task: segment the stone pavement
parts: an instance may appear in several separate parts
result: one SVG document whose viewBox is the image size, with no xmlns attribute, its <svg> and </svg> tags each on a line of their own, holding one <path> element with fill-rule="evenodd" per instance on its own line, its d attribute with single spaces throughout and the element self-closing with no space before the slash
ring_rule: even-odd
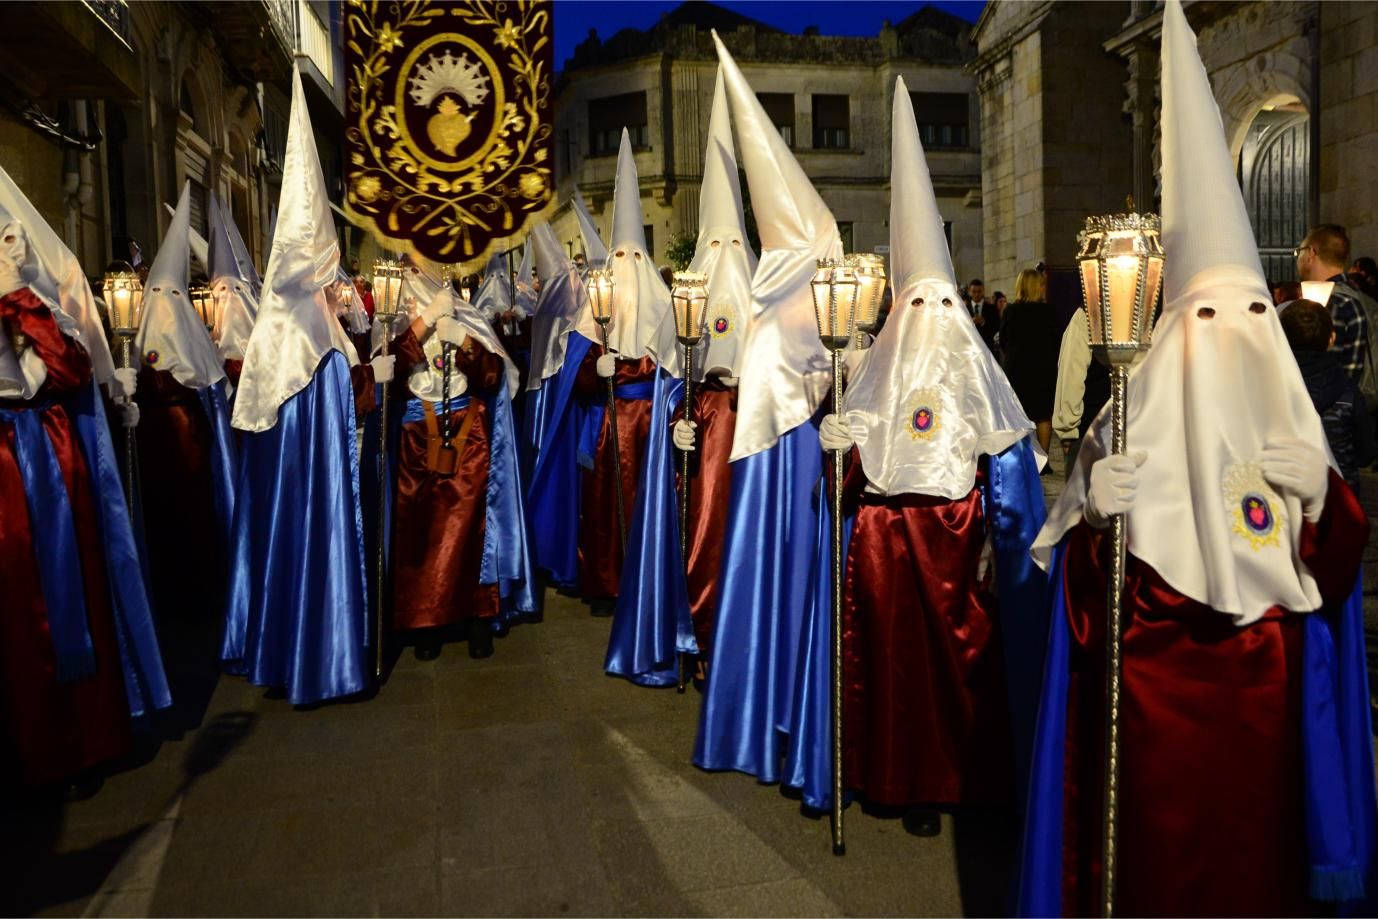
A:
<svg viewBox="0 0 1378 919">
<path fill-rule="evenodd" d="M 705 774 L 689 764 L 700 696 L 639 688 L 601 673 L 609 622 L 590 618 L 584 604 L 550 592 L 543 623 L 514 628 L 488 661 L 471 661 L 460 643 L 429 664 L 403 653 L 383 690 L 373 699 L 300 710 L 238 679 L 213 676 L 214 627 L 187 630 L 169 643 L 187 648 L 173 663 L 188 725 L 164 725 L 162 742 L 151 740 L 89 800 L 67 805 L 47 799 L 5 802 L 3 857 L 9 876 L 0 888 L 0 911 L 46 915 L 941 915 L 1002 913 L 1014 832 L 1005 814 L 974 812 L 946 818 L 939 838 L 910 837 L 895 818 L 848 810 L 848 855 L 831 855 L 827 820 L 801 813 L 798 802 L 741 774 Z M 1366 491 L 1378 500 L 1378 476 Z"/>
</svg>

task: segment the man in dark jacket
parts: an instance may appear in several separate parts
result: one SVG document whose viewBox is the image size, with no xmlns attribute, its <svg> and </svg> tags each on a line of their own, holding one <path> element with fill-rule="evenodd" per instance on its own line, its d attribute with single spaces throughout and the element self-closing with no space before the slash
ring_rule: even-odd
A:
<svg viewBox="0 0 1378 919">
<path fill-rule="evenodd" d="M 1359 469 L 1373 462 L 1378 453 L 1373 423 L 1355 384 L 1348 376 L 1331 348 L 1335 335 L 1329 309 L 1314 301 L 1299 298 L 1280 312 L 1281 324 L 1302 373 L 1307 390 L 1322 421 L 1329 445 L 1343 478 L 1358 495 L 1360 485 Z"/>
</svg>

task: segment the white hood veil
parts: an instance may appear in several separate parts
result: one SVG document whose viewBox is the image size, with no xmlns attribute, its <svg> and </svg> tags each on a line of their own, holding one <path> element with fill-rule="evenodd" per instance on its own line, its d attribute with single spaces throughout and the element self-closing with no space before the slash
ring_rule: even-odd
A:
<svg viewBox="0 0 1378 919">
<path fill-rule="evenodd" d="M 61 330 L 81 344 L 88 354 L 96 381 L 106 385 L 112 377 L 114 366 L 106 336 L 90 285 L 76 257 L 57 234 L 45 221 L 8 173 L 0 166 L 0 211 L 23 227 L 27 243 L 27 254 L 22 276 L 36 295 L 51 308 Z"/>
<path fill-rule="evenodd" d="M 1214 97 L 1179 0 L 1167 0 L 1162 31 L 1162 148 L 1164 304 L 1151 349 L 1128 382 L 1127 439 L 1129 450 L 1147 450 L 1134 507 L 1127 516 L 1128 551 L 1151 567 L 1175 590 L 1246 625 L 1277 604 L 1295 613 L 1315 610 L 1322 602 L 1316 581 L 1298 557 L 1303 511 L 1295 495 L 1280 496 L 1263 478 L 1258 461 L 1265 444 L 1288 437 L 1323 446 L 1325 436 L 1273 308 Z M 1046 568 L 1052 549 L 1082 517 L 1091 465 L 1109 453 L 1110 406 L 1093 421 L 1073 473 L 1033 547 L 1034 557 Z"/>
<path fill-rule="evenodd" d="M 212 334 L 224 360 L 243 360 L 258 310 L 256 275 L 251 264 L 237 256 L 231 230 L 233 223 L 231 216 L 221 208 L 213 191 L 209 197 L 209 274 L 213 296 L 216 301 L 216 319 Z"/>
<path fill-rule="evenodd" d="M 404 273 L 402 301 L 411 318 L 439 298 L 449 298 L 453 316 L 469 335 L 503 361 L 509 394 L 515 396 L 520 384 L 520 372 L 503 347 L 492 326 L 477 304 L 461 296 L 454 284 L 437 280 L 415 265 L 410 265 Z M 443 344 L 437 335 L 432 334 L 425 337 L 422 347 L 427 362 L 411 370 L 408 376 L 408 387 L 416 397 L 434 403 L 442 401 L 444 384 L 443 365 Z M 450 377 L 450 395 L 452 399 L 466 392 L 468 381 L 452 362 Z"/>
<path fill-rule="evenodd" d="M 895 293 L 891 316 L 865 357 L 843 400 L 870 486 L 883 494 L 914 493 L 960 500 L 973 489 L 980 455 L 998 454 L 1034 430 L 1004 374 L 963 309 L 910 97 L 902 77 L 896 83 L 893 103 L 890 232 L 891 282 Z"/>
<path fill-rule="evenodd" d="M 611 231 L 612 252 L 607 264 L 613 274 L 612 320 L 608 328 L 610 348 L 622 358 L 636 360 L 649 356 L 669 372 L 678 373 L 679 361 L 669 291 L 646 248 L 638 174 L 628 134 L 624 128 L 619 151 Z M 579 318 L 578 331 L 593 342 L 601 343 L 601 333 L 589 310 Z"/>
<path fill-rule="evenodd" d="M 523 246 L 523 253 L 517 271 L 515 280 L 516 298 L 514 308 L 519 314 L 521 318 L 529 317 L 534 311 L 537 294 L 533 284 L 534 278 L 533 247 L 529 235 L 527 241 Z"/>
<path fill-rule="evenodd" d="M 488 261 L 483 278 L 473 296 L 473 301 L 478 310 L 492 321 L 497 315 L 513 308 L 514 304 L 511 283 L 506 267 L 506 260 L 504 254 L 495 252 Z"/>
<path fill-rule="evenodd" d="M 170 372 L 177 381 L 188 388 L 200 390 L 225 378 L 222 360 L 204 325 L 191 303 L 188 287 L 190 252 L 189 240 L 190 218 L 190 184 L 185 183 L 171 222 L 144 282 L 143 318 L 133 346 L 145 365 L 157 370 Z"/>
<path fill-rule="evenodd" d="M 700 227 L 695 253 L 688 270 L 706 274 L 708 278 L 708 301 L 706 307 L 707 334 L 696 358 L 695 378 L 701 380 L 712 374 L 734 378 L 739 376 L 742 348 L 749 322 L 752 278 L 758 261 L 746 238 L 742 201 L 729 118 L 728 102 L 721 69 L 717 75 L 709 127 L 699 214 Z"/>
<path fill-rule="evenodd" d="M 534 229 L 529 239 L 541 285 L 532 322 L 531 368 L 527 389 L 538 390 L 543 380 L 559 372 L 564 362 L 568 339 L 586 302 L 586 294 L 574 265 L 569 261 L 549 225 L 541 222 Z"/>
<path fill-rule="evenodd" d="M 307 386 L 325 355 L 333 349 L 342 352 L 353 367 L 359 358 L 337 316 L 325 290 L 336 281 L 340 254 L 325 182 L 313 136 L 299 70 L 294 68 L 291 108 L 278 217 L 258 317 L 249 340 L 233 413 L 233 427 L 248 431 L 263 431 L 275 426 L 280 405 Z"/>
<path fill-rule="evenodd" d="M 810 284 L 818 258 L 841 258 L 843 251 L 835 220 L 762 108 L 748 83 L 715 32 L 720 67 L 735 122 L 763 251 L 752 281 L 751 319 L 740 359 L 738 410 L 731 461 L 769 449 L 779 438 L 812 416 L 831 386 L 831 360 L 817 333 Z"/>
<path fill-rule="evenodd" d="M 9 335 L 0 334 L 0 399 L 31 399 L 47 379 L 47 366 L 35 349 L 27 348 L 17 353 Z M 15 236 L 6 246 L 11 256 L 16 257 L 23 253 L 23 258 L 15 258 L 24 266 L 23 273 L 29 275 L 44 271 L 42 264 L 36 261 L 28 235 L 21 222 L 0 208 L 0 239 Z M 54 316 L 63 331 L 68 331 L 72 324 L 68 318 L 55 311 Z M 52 287 L 52 281 L 49 277 L 46 282 Z"/>
</svg>

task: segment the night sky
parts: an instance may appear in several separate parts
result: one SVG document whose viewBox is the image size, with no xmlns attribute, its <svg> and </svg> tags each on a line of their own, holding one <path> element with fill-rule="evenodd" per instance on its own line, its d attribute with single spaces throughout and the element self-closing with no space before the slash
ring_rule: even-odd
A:
<svg viewBox="0 0 1378 919">
<path fill-rule="evenodd" d="M 716 0 L 718 4 L 785 31 L 798 33 L 808 26 L 818 26 L 823 35 L 876 36 L 884 19 L 895 24 L 926 4 L 937 7 L 975 23 L 985 4 L 984 0 L 937 0 L 931 3 L 882 0 L 797 0 L 788 3 L 776 0 Z M 681 0 L 555 0 L 555 63 L 557 70 L 562 70 L 565 61 L 593 27 L 605 39 L 623 28 L 647 28 L 654 25 L 661 15 L 680 5 Z"/>
</svg>

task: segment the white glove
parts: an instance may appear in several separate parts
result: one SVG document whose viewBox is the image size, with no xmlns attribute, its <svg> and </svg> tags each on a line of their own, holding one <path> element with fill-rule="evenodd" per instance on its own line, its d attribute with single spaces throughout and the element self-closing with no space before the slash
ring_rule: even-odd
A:
<svg viewBox="0 0 1378 919">
<path fill-rule="evenodd" d="M 1134 507 L 1139 479 L 1137 470 L 1147 459 L 1147 450 L 1136 450 L 1126 454 L 1114 455 L 1102 458 L 1092 465 L 1084 512 L 1085 520 L 1099 530 L 1108 525 L 1111 516 L 1126 513 Z"/>
<path fill-rule="evenodd" d="M 0 228 L 0 296 L 7 295 L 26 286 L 21 273 L 27 250 L 26 238 L 21 225 L 16 221 L 10 221 Z"/>
<path fill-rule="evenodd" d="M 1296 495 L 1301 503 L 1304 515 L 1312 523 L 1318 522 L 1324 508 L 1328 484 L 1328 465 L 1324 451 L 1300 440 L 1291 438 L 1274 441 L 1265 447 L 1260 456 L 1260 462 L 1265 480 L 1278 489 Z"/>
<path fill-rule="evenodd" d="M 616 355 L 612 353 L 605 353 L 598 358 L 596 368 L 598 376 L 606 379 L 615 376 L 616 372 Z"/>
<path fill-rule="evenodd" d="M 453 312 L 449 291 L 442 291 L 440 295 L 436 296 L 427 307 L 420 312 L 420 317 L 427 328 L 434 328 L 440 318 L 451 316 Z"/>
<path fill-rule="evenodd" d="M 672 439 L 675 447 L 682 452 L 691 452 L 695 450 L 695 432 L 697 423 L 680 418 L 673 427 Z"/>
<path fill-rule="evenodd" d="M 370 363 L 376 383 L 387 383 L 394 380 L 396 355 L 380 355 L 372 359 Z"/>
<path fill-rule="evenodd" d="M 819 439 L 824 450 L 830 452 L 849 451 L 855 442 L 845 417 L 833 414 L 824 417 L 820 426 Z"/>
<path fill-rule="evenodd" d="M 737 388 L 739 384 L 739 378 L 732 376 L 723 376 L 719 378 L 724 385 L 731 388 Z"/>
<path fill-rule="evenodd" d="M 452 316 L 446 315 L 440 317 L 435 324 L 435 332 L 442 342 L 446 342 L 456 347 L 462 347 L 467 337 L 467 333 L 458 321 Z"/>
<path fill-rule="evenodd" d="M 134 396 L 136 389 L 137 372 L 131 368 L 114 369 L 109 388 L 112 399 L 117 402 L 124 402 L 130 400 Z"/>
<path fill-rule="evenodd" d="M 131 401 L 120 404 L 119 408 L 122 414 L 122 422 L 124 427 L 132 429 L 138 425 L 140 418 L 140 412 L 138 404 Z"/>
</svg>

